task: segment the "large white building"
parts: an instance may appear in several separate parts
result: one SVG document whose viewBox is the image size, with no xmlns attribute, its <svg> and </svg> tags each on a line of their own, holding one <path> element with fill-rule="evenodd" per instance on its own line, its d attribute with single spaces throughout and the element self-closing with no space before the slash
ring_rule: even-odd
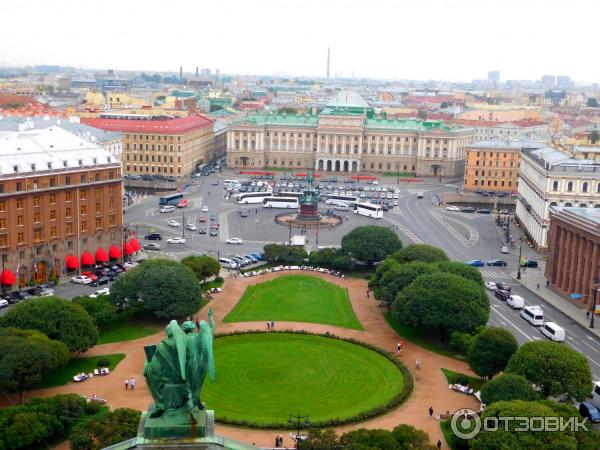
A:
<svg viewBox="0 0 600 450">
<path fill-rule="evenodd" d="M 549 227 L 549 216 L 550 208 L 557 206 L 574 207 L 589 207 L 600 208 L 600 164 L 588 159 L 575 159 L 566 154 L 551 148 L 523 149 L 522 153 L 518 187 L 519 196 L 516 207 L 516 215 L 539 250 L 547 247 L 547 234 Z"/>
</svg>

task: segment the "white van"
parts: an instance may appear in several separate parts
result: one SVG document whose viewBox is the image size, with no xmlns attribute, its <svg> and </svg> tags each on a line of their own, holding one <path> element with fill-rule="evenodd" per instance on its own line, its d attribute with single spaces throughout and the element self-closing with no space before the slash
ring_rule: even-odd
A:
<svg viewBox="0 0 600 450">
<path fill-rule="evenodd" d="M 235 269 L 238 267 L 238 263 L 233 260 L 229 258 L 220 258 L 219 261 L 220 265 L 225 268 L 228 269 Z"/>
<path fill-rule="evenodd" d="M 521 311 L 520 315 L 527 321 L 531 324 L 535 326 L 542 326 L 544 323 L 544 315 L 543 311 L 539 305 L 524 307 Z"/>
<path fill-rule="evenodd" d="M 553 322 L 545 322 L 542 326 L 540 330 L 542 334 L 543 334 L 551 340 L 557 342 L 564 342 L 565 338 L 565 330 Z"/>
<path fill-rule="evenodd" d="M 521 309 L 525 306 L 523 297 L 522 297 L 518 295 L 510 295 L 510 296 L 507 300 L 507 304 L 513 308 L 514 309 Z"/>
<path fill-rule="evenodd" d="M 238 185 L 240 184 L 238 180 L 232 179 L 228 180 L 224 180 L 223 185 L 226 187 L 230 187 L 233 185 Z"/>
<path fill-rule="evenodd" d="M 175 210 L 175 206 L 169 205 L 164 205 L 160 207 L 159 212 L 162 213 L 169 213 L 174 211 Z"/>
</svg>

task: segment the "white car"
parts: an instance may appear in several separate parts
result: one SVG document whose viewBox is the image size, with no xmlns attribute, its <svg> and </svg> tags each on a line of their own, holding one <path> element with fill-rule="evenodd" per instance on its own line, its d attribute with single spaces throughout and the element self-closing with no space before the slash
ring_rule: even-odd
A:
<svg viewBox="0 0 600 450">
<path fill-rule="evenodd" d="M 174 227 L 179 227 L 180 225 L 180 223 L 173 219 L 167 222 L 169 226 Z"/>
<path fill-rule="evenodd" d="M 231 239 L 227 239 L 226 242 L 228 244 L 234 244 L 239 245 L 243 244 L 243 240 L 239 238 L 229 238 Z"/>
<path fill-rule="evenodd" d="M 185 238 L 179 237 L 175 237 L 167 240 L 167 243 L 170 244 L 185 244 L 186 242 Z"/>
<path fill-rule="evenodd" d="M 86 285 L 91 283 L 92 281 L 92 279 L 84 275 L 79 275 L 81 276 L 76 276 L 71 279 L 71 282 L 74 283 L 78 284 L 82 284 Z"/>
<path fill-rule="evenodd" d="M 108 288 L 105 288 L 98 290 L 91 294 L 90 295 L 89 297 L 94 298 L 98 298 L 99 296 L 106 295 L 110 295 L 110 289 Z"/>
<path fill-rule="evenodd" d="M 448 211 L 452 211 L 459 212 L 460 210 L 460 208 L 458 206 L 450 205 L 446 207 L 447 212 Z"/>
<path fill-rule="evenodd" d="M 130 269 L 135 267 L 139 265 L 139 263 L 134 261 L 129 261 L 131 262 L 127 262 L 123 263 L 123 267 L 126 269 Z"/>
<path fill-rule="evenodd" d="M 9 305 L 8 301 L 4 299 L 0 299 L 0 308 L 7 307 Z"/>
<path fill-rule="evenodd" d="M 485 288 L 491 291 L 496 291 L 497 289 L 497 287 L 495 283 L 493 282 L 485 282 Z"/>
<path fill-rule="evenodd" d="M 503 246 L 500 251 L 504 254 L 508 254 L 509 252 L 509 250 L 507 246 Z"/>
<path fill-rule="evenodd" d="M 199 229 L 193 224 L 189 223 L 185 225 L 186 230 L 192 231 L 196 231 Z"/>
<path fill-rule="evenodd" d="M 209 210 L 208 205 L 207 207 L 206 205 L 202 207 L 201 211 L 204 212 L 208 212 Z"/>
</svg>

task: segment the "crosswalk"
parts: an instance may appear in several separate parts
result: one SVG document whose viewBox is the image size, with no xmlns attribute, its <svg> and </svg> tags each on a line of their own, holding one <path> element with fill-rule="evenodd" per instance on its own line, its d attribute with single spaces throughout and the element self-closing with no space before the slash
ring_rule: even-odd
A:
<svg viewBox="0 0 600 450">
<path fill-rule="evenodd" d="M 402 224 L 392 219 L 388 218 L 387 220 L 392 224 L 404 234 L 412 241 L 416 244 L 422 244 L 425 242 L 421 239 L 414 233 L 405 226 Z"/>
<path fill-rule="evenodd" d="M 507 274 L 503 272 L 498 270 L 488 269 L 480 269 L 480 271 L 485 279 L 489 281 L 493 281 L 501 279 L 510 279 L 510 278 Z"/>
</svg>

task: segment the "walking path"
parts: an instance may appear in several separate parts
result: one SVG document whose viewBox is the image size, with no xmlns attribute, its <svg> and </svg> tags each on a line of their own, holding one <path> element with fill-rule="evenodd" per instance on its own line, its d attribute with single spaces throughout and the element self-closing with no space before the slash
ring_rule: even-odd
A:
<svg viewBox="0 0 600 450">
<path fill-rule="evenodd" d="M 414 392 L 404 404 L 388 413 L 367 421 L 336 428 L 337 433 L 359 428 L 378 428 L 391 429 L 402 423 L 410 424 L 429 433 L 434 446 L 439 439 L 444 442 L 438 421 L 428 419 L 428 408 L 432 405 L 435 415 L 447 412 L 452 413 L 460 408 L 477 409 L 479 405 L 474 397 L 451 391 L 440 368 L 446 368 L 458 372 L 473 375 L 466 363 L 433 353 L 406 342 L 400 358 L 413 372 L 415 380 Z M 96 346 L 84 355 L 89 356 L 117 353 L 126 353 L 126 357 L 109 376 L 92 378 L 86 382 L 27 392 L 25 398 L 74 392 L 87 397 L 95 394 L 107 400 L 112 408 L 123 407 L 145 410 L 152 399 L 142 374 L 145 357 L 143 346 L 157 342 L 165 336 L 163 332 L 137 340 Z M 367 284 L 365 280 L 343 279 L 328 275 L 310 273 L 347 289 L 354 311 L 364 327 L 363 331 L 346 329 L 327 325 L 289 322 L 276 322 L 277 329 L 304 330 L 321 333 L 328 332 L 345 337 L 352 338 L 395 352 L 399 337 L 386 322 L 374 299 L 366 297 Z M 226 280 L 221 293 L 208 305 L 213 308 L 218 333 L 253 329 L 265 330 L 265 322 L 222 323 L 222 319 L 235 306 L 247 287 L 290 272 L 278 272 L 257 277 Z M 216 424 L 216 433 L 238 440 L 262 446 L 272 447 L 277 431 L 245 429 Z M 124 380 L 133 376 L 138 382 L 135 391 L 125 391 Z M 289 431 L 279 431 L 285 438 L 284 445 L 292 446 Z M 206 307 L 198 315 L 206 320 L 208 308 Z M 421 363 L 421 370 L 414 369 L 417 358 Z"/>
</svg>

